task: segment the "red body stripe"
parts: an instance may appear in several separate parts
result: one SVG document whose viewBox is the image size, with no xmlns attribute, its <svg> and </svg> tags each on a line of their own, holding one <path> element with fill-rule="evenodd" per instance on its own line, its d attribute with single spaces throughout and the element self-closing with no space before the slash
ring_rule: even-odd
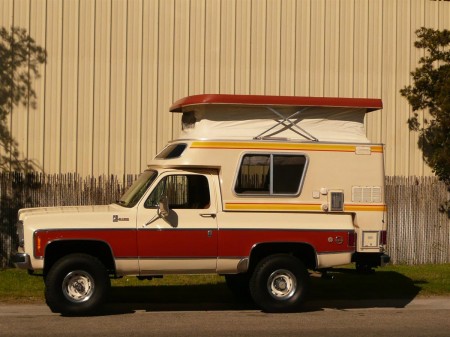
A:
<svg viewBox="0 0 450 337">
<path fill-rule="evenodd" d="M 312 246 L 318 254 L 329 252 L 345 252 L 354 251 L 354 247 L 349 247 L 348 243 L 349 235 L 354 231 L 330 231 L 326 230 L 322 231 L 308 230 L 221 230 L 219 244 L 219 256 L 225 257 L 228 256 L 235 256 L 240 257 L 249 256 L 251 250 L 255 244 L 262 243 L 290 242 L 295 243 L 306 243 Z"/>
<path fill-rule="evenodd" d="M 165 230 L 139 230 L 138 238 L 139 242 L 139 256 L 144 258 L 157 257 L 165 257 L 170 258 L 178 257 L 217 258 L 217 253 L 218 231 L 214 229 L 197 229 L 193 230 L 173 229 L 167 229 Z"/>
<path fill-rule="evenodd" d="M 136 239 L 137 235 L 136 230 L 127 229 L 117 230 L 110 230 L 94 229 L 92 230 L 80 229 L 78 230 L 53 230 L 39 231 L 35 232 L 35 257 L 40 258 L 44 256 L 46 244 L 56 241 L 65 240 L 93 240 L 106 242 L 111 248 L 115 258 L 122 257 L 137 257 L 137 250 Z M 40 245 L 36 244 L 40 238 Z"/>
<path fill-rule="evenodd" d="M 349 246 L 349 237 L 354 231 L 338 230 L 279 230 L 273 229 L 263 230 L 241 229 L 190 229 L 136 230 L 132 229 L 114 230 L 103 230 L 99 229 L 91 230 L 59 230 L 39 231 L 35 233 L 35 257 L 42 258 L 45 253 L 45 247 L 52 242 L 62 240 L 97 240 L 105 242 L 109 245 L 115 258 L 173 258 L 177 257 L 186 258 L 244 257 L 249 256 L 252 248 L 256 245 L 262 243 L 290 242 L 295 243 L 306 243 L 312 246 L 318 254 L 324 253 L 347 252 L 354 252 L 354 247 Z"/>
</svg>

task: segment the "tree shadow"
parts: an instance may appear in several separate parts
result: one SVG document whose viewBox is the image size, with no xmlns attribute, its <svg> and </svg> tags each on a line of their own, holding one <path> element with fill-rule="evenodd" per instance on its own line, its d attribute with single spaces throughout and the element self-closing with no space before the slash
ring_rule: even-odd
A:
<svg viewBox="0 0 450 337">
<path fill-rule="evenodd" d="M 420 284 L 399 273 L 391 271 L 380 271 L 370 274 L 359 274 L 353 269 L 343 269 L 334 269 L 327 274 L 328 277 L 311 277 L 311 284 L 310 295 L 301 310 L 302 312 L 321 311 L 328 308 L 344 310 L 362 308 L 402 308 L 409 304 L 417 295 L 421 289 Z M 228 289 L 225 283 L 212 284 L 214 285 L 138 286 L 112 287 L 110 301 L 98 315 L 111 315 L 133 313 L 137 311 L 155 312 L 160 311 L 226 311 L 259 310 L 254 303 L 236 298 Z"/>
<path fill-rule="evenodd" d="M 366 274 L 362 274 L 351 268 L 337 268 L 327 273 L 327 277 L 312 277 L 312 283 L 310 299 L 312 307 L 336 308 L 340 309 L 363 308 L 386 307 L 403 308 L 407 305 L 417 296 L 421 289 L 420 284 L 425 283 L 415 281 L 398 272 L 382 270 Z"/>
</svg>

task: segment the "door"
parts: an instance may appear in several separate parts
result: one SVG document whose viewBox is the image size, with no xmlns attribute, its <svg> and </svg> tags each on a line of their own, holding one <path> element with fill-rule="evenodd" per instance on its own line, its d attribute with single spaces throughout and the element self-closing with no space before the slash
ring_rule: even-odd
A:
<svg viewBox="0 0 450 337">
<path fill-rule="evenodd" d="M 216 175 L 173 171 L 164 173 L 156 181 L 152 190 L 139 206 L 137 219 L 138 247 L 140 274 L 144 275 L 176 273 L 207 273 L 216 271 L 218 235 L 216 218 L 217 206 L 214 190 Z M 168 216 L 162 217 L 158 211 L 158 206 L 162 196 L 167 198 L 170 210 Z"/>
</svg>

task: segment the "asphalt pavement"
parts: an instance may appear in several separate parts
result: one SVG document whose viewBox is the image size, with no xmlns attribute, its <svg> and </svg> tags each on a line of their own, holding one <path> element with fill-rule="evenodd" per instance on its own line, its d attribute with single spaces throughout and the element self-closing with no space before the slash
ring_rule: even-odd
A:
<svg viewBox="0 0 450 337">
<path fill-rule="evenodd" d="M 106 336 L 159 336 L 163 337 L 192 336 L 212 336 L 216 337 L 227 336 L 240 337 L 315 336 L 326 337 L 331 336 L 360 337 L 382 336 L 411 337 L 450 337 L 450 297 L 432 297 L 428 298 L 416 298 L 410 301 L 394 300 L 311 301 L 306 303 L 302 312 L 286 314 L 268 314 L 253 308 L 247 309 L 227 304 L 214 303 L 180 304 L 171 303 L 166 305 L 159 303 L 110 303 L 105 310 L 96 316 L 84 317 L 65 317 L 51 312 L 45 304 L 0 304 L 0 336 Z"/>
</svg>

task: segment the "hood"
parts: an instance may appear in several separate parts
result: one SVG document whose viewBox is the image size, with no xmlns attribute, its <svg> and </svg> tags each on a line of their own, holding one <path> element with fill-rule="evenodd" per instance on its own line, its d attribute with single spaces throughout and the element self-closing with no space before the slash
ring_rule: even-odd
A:
<svg viewBox="0 0 450 337">
<path fill-rule="evenodd" d="M 27 208 L 19 210 L 18 216 L 19 220 L 23 221 L 25 225 L 30 225 L 35 228 L 72 227 L 70 228 L 111 226 L 123 219 L 122 225 L 131 224 L 133 220 L 136 210 L 122 207 L 115 204 L 109 205 L 87 206 L 42 207 L 40 208 Z"/>
<path fill-rule="evenodd" d="M 84 213 L 89 213 L 108 212 L 112 211 L 123 210 L 123 207 L 113 204 L 109 205 L 105 205 L 85 206 L 67 206 L 49 207 L 27 208 L 20 209 L 18 213 L 19 220 L 23 220 L 23 218 L 34 215 L 42 215 L 56 213 L 73 213 L 77 214 Z"/>
</svg>

